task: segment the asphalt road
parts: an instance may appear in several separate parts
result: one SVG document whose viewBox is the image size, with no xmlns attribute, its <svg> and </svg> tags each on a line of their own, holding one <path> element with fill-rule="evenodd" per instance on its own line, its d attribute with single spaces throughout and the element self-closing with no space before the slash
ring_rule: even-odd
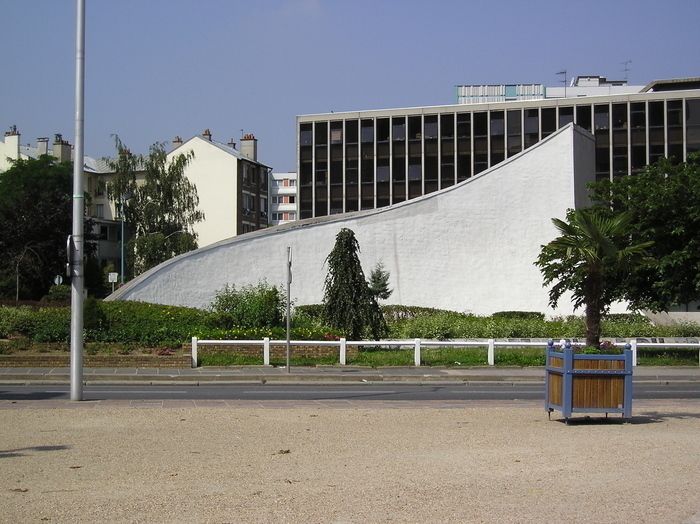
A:
<svg viewBox="0 0 700 524">
<path fill-rule="evenodd" d="M 543 385 L 528 383 L 510 383 L 426 385 L 408 384 L 384 384 L 368 383 L 330 385 L 308 384 L 242 384 L 209 386 L 171 385 L 91 385 L 84 388 L 84 400 L 164 400 L 168 399 L 193 400 L 340 400 L 374 400 L 387 401 L 391 400 L 414 401 L 437 400 L 539 400 L 543 398 Z M 700 399 L 700 382 L 687 383 L 653 383 L 635 384 L 634 399 Z M 0 386 L 0 400 L 32 400 L 69 399 L 70 386 L 54 385 L 30 386 L 6 386 Z"/>
</svg>

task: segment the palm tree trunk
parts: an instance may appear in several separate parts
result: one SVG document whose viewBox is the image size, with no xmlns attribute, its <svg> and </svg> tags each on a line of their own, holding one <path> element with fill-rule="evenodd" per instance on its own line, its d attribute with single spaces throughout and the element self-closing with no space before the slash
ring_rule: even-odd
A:
<svg viewBox="0 0 700 524">
<path fill-rule="evenodd" d="M 594 270 L 587 276 L 586 289 L 586 308 L 585 312 L 586 322 L 586 345 L 592 347 L 598 348 L 600 345 L 601 323 L 602 309 L 601 305 L 602 297 L 602 279 L 599 271 Z"/>
</svg>

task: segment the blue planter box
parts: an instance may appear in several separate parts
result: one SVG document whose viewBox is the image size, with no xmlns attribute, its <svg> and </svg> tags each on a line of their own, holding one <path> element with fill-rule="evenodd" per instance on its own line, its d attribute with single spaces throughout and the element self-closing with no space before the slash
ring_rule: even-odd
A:
<svg viewBox="0 0 700 524">
<path fill-rule="evenodd" d="M 549 415 L 554 410 L 560 411 L 568 423 L 573 413 L 615 413 L 621 413 L 624 419 L 630 419 L 632 415 L 632 395 L 633 389 L 632 380 L 633 368 L 632 353 L 628 345 L 623 354 L 610 355 L 606 354 L 575 354 L 569 342 L 563 351 L 556 351 L 551 340 L 547 347 L 546 358 L 545 407 Z"/>
</svg>

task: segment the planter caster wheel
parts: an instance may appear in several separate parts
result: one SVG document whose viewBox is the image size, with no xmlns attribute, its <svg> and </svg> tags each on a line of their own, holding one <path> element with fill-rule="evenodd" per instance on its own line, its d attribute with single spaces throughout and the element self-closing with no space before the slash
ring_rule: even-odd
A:
<svg viewBox="0 0 700 524">
<path fill-rule="evenodd" d="M 548 409 L 547 413 L 548 417 L 548 420 L 552 421 L 551 420 L 551 414 L 553 410 L 554 409 Z"/>
<path fill-rule="evenodd" d="M 566 425 L 570 425 L 570 418 L 565 418 L 565 423 Z"/>
</svg>

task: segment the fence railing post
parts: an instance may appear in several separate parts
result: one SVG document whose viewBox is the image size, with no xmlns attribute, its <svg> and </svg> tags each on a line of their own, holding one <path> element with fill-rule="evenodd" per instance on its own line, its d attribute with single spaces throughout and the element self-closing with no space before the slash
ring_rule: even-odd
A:
<svg viewBox="0 0 700 524">
<path fill-rule="evenodd" d="M 346 365 L 346 338 L 340 338 L 340 350 L 339 355 L 340 365 L 342 366 Z"/>
<path fill-rule="evenodd" d="M 421 364 L 421 340 L 420 338 L 416 338 L 415 340 L 414 338 L 414 365 L 418 368 Z"/>
<path fill-rule="evenodd" d="M 198 341 L 197 337 L 192 337 L 191 342 L 191 366 L 192 368 L 196 368 L 198 364 Z"/>
<path fill-rule="evenodd" d="M 634 338 L 630 340 L 630 348 L 632 352 L 632 366 L 635 367 L 637 366 L 637 340 L 638 339 Z"/>
<path fill-rule="evenodd" d="M 270 363 L 270 338 L 268 337 L 264 337 L 263 342 L 263 349 L 264 365 L 269 367 Z"/>
<path fill-rule="evenodd" d="M 488 350 L 487 355 L 488 365 L 492 366 L 495 365 L 495 340 L 493 339 L 488 339 Z"/>
</svg>

